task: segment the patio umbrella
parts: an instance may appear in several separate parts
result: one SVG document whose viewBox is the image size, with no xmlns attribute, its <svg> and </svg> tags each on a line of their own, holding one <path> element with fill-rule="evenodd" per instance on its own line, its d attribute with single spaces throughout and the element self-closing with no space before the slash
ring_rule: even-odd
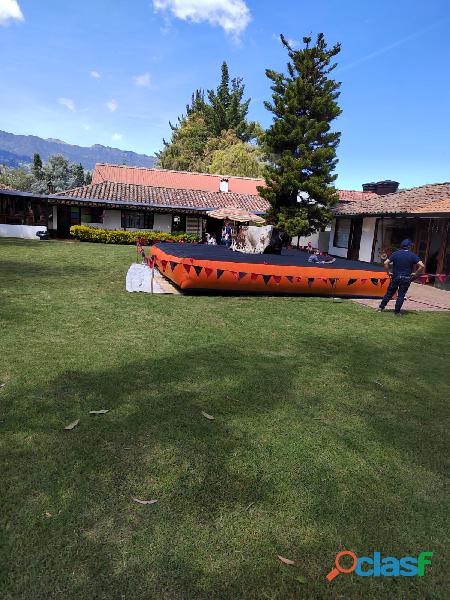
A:
<svg viewBox="0 0 450 600">
<path fill-rule="evenodd" d="M 207 216 L 218 219 L 228 219 L 232 221 L 243 222 L 249 222 L 256 223 L 260 224 L 265 223 L 265 219 L 251 212 L 247 211 L 243 209 L 233 208 L 220 208 L 222 209 L 217 209 L 207 212 Z"/>
</svg>

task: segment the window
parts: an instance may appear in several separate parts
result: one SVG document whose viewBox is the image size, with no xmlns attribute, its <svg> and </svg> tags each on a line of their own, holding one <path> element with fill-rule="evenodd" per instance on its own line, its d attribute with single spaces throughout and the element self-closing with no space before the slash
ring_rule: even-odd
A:
<svg viewBox="0 0 450 600">
<path fill-rule="evenodd" d="M 81 207 L 81 223 L 103 223 L 103 209 L 98 207 Z"/>
<path fill-rule="evenodd" d="M 80 208 L 77 206 L 71 206 L 70 209 L 70 225 L 79 225 L 80 223 Z"/>
<path fill-rule="evenodd" d="M 351 223 L 351 219 L 341 218 L 336 219 L 334 237 L 333 246 L 339 248 L 348 248 L 349 239 L 350 235 Z"/>
<path fill-rule="evenodd" d="M 121 216 L 121 224 L 122 228 L 126 229 L 130 228 L 139 229 L 153 229 L 154 221 L 154 213 L 150 212 L 142 212 L 127 210 L 123 210 Z"/>
<path fill-rule="evenodd" d="M 185 215 L 173 215 L 172 220 L 172 226 L 171 231 L 174 232 L 185 232 L 186 230 L 186 219 Z"/>
</svg>

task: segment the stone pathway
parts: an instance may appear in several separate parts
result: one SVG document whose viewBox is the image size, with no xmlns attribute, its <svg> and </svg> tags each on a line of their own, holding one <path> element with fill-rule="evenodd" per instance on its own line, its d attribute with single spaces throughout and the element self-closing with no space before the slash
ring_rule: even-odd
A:
<svg viewBox="0 0 450 600">
<path fill-rule="evenodd" d="M 154 293 L 163 294 L 180 294 L 180 291 L 170 280 L 163 276 L 156 267 L 154 271 L 153 291 Z"/>
<path fill-rule="evenodd" d="M 406 299 L 401 310 L 410 311 L 450 311 L 450 291 L 442 290 L 428 285 L 413 283 L 410 287 L 406 296 Z M 355 299 L 354 302 L 376 309 L 379 305 L 380 300 L 366 299 Z M 394 310 L 395 300 L 391 300 L 385 310 Z"/>
</svg>

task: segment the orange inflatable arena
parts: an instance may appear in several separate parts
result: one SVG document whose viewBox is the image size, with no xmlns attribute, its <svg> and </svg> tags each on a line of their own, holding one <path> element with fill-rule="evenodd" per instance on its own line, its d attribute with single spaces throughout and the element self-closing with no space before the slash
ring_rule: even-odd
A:
<svg viewBox="0 0 450 600">
<path fill-rule="evenodd" d="M 339 258 L 333 264 L 312 264 L 308 262 L 309 253 L 293 250 L 283 250 L 282 255 L 260 254 L 246 254 L 232 251 L 226 247 L 198 244 L 158 243 L 151 248 L 150 253 L 152 259 L 160 272 L 184 291 L 204 291 L 279 294 L 294 294 L 328 296 L 377 298 L 383 296 L 387 288 L 388 277 L 382 266 Z"/>
</svg>

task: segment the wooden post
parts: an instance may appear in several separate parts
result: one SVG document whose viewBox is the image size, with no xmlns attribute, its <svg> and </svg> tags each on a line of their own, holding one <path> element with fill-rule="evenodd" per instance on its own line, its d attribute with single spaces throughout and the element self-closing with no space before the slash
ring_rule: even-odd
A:
<svg viewBox="0 0 450 600">
<path fill-rule="evenodd" d="M 151 282 L 151 294 L 153 294 L 153 290 L 154 274 L 154 258 L 152 261 Z"/>
</svg>

